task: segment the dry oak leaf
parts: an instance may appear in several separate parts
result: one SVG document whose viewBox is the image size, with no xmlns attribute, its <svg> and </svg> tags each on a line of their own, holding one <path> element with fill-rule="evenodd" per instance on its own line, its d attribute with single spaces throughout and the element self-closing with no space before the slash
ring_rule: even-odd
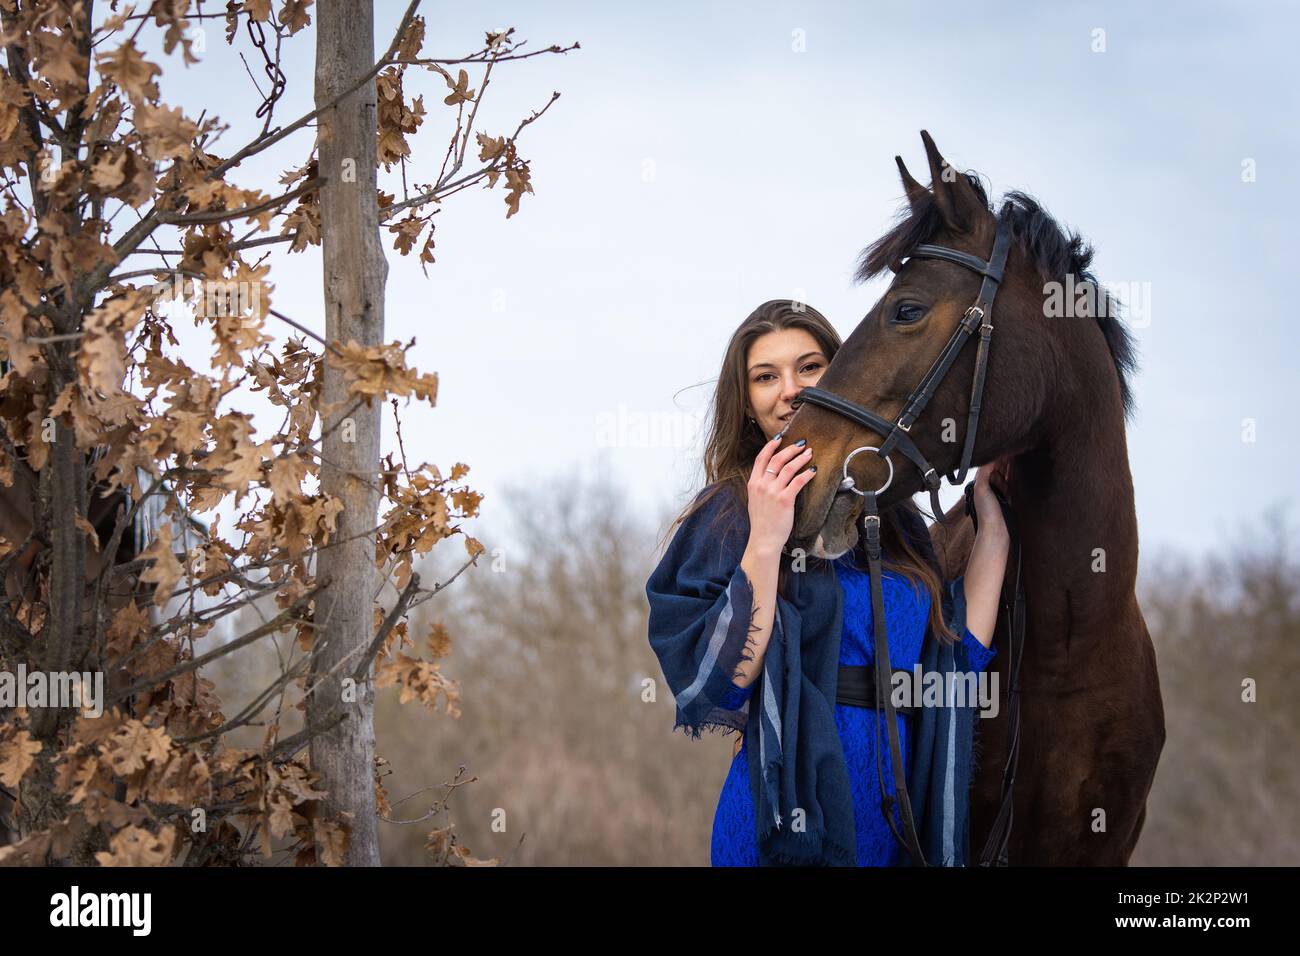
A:
<svg viewBox="0 0 1300 956">
<path fill-rule="evenodd" d="M 16 787 L 42 749 L 42 743 L 34 738 L 26 729 L 21 729 L 8 739 L 0 741 L 0 782 L 9 787 Z"/>
<path fill-rule="evenodd" d="M 452 825 L 431 831 L 425 846 L 440 863 L 445 861 L 451 852 L 456 855 L 451 860 L 465 866 L 498 866 L 499 862 L 494 858 L 486 860 L 481 860 L 473 857 L 467 847 L 453 843 Z"/>
<path fill-rule="evenodd" d="M 172 529 L 169 523 L 158 526 L 157 536 L 148 549 L 140 554 L 141 558 L 152 559 L 153 563 L 139 578 L 143 583 L 155 583 L 154 603 L 160 606 L 164 605 L 171 595 L 184 570 L 171 549 L 172 539 Z"/>
<path fill-rule="evenodd" d="M 290 35 L 295 34 L 312 23 L 312 17 L 306 12 L 313 0 L 285 0 L 278 19 L 288 30 Z"/>
<path fill-rule="evenodd" d="M 437 374 L 421 375 L 406 366 L 401 347 L 396 343 L 385 346 L 364 347 L 352 339 L 336 353 L 331 352 L 327 359 L 330 365 L 345 372 L 349 380 L 348 394 L 365 397 L 368 402 L 371 396 L 383 397 L 390 394 L 405 397 L 414 393 L 417 398 L 434 402 L 436 398 Z"/>
<path fill-rule="evenodd" d="M 506 139 L 502 137 L 490 137 L 481 132 L 475 135 L 480 148 L 479 159 L 484 162 L 494 162 L 506 149 Z"/>
<path fill-rule="evenodd" d="M 82 814 L 74 813 L 46 830 L 35 833 L 20 841 L 0 848 L 0 866 L 43 866 L 47 856 L 52 854 L 55 858 L 66 858 L 86 830 L 86 822 Z"/>
<path fill-rule="evenodd" d="M 495 866 L 499 865 L 498 860 L 494 858 L 485 860 L 474 858 L 467 847 L 460 845 L 456 845 L 452 849 L 460 859 L 460 863 L 465 866 Z"/>
<path fill-rule="evenodd" d="M 442 622 L 433 622 L 428 639 L 431 656 L 435 658 L 446 657 L 451 651 L 451 645 L 450 636 Z"/>
<path fill-rule="evenodd" d="M 78 715 L 73 724 L 74 749 L 79 749 L 83 746 L 96 746 L 115 734 L 128 719 L 120 710 L 110 709 L 97 718 Z"/>
<path fill-rule="evenodd" d="M 94 802 L 96 798 L 115 791 L 116 783 L 107 763 L 95 754 L 73 756 L 67 759 L 60 765 L 57 785 L 60 792 L 67 795 L 71 803 Z"/>
<path fill-rule="evenodd" d="M 417 58 L 422 47 L 425 35 L 425 19 L 421 16 L 414 16 L 403 35 L 398 48 L 396 59 L 401 60 L 408 60 Z"/>
<path fill-rule="evenodd" d="M 250 19 L 255 22 L 265 22 L 270 20 L 271 16 L 271 0 L 244 0 L 242 10 L 250 14 Z"/>
<path fill-rule="evenodd" d="M 145 59 L 131 40 L 118 48 L 98 57 L 97 61 L 100 74 L 109 79 L 126 92 L 132 100 L 157 100 L 160 92 L 153 78 L 161 74 L 160 68 Z"/>
<path fill-rule="evenodd" d="M 398 43 L 398 54 L 395 59 L 402 60 L 415 60 L 420 54 L 420 49 L 424 44 L 424 17 L 412 17 L 407 26 L 406 33 L 402 34 L 402 43 Z"/>
<path fill-rule="evenodd" d="M 103 746 L 104 755 L 118 775 L 125 776 L 145 767 L 148 762 L 161 766 L 168 760 L 172 746 L 171 738 L 163 727 L 149 727 L 139 720 L 129 719 Z"/>
<path fill-rule="evenodd" d="M 446 854 L 451 840 L 451 825 L 430 831 L 426 844 L 426 848 L 441 861 Z"/>
<path fill-rule="evenodd" d="M 206 412 L 175 409 L 166 417 L 170 428 L 170 436 L 177 453 L 184 455 L 188 455 L 205 444 L 205 431 L 210 418 Z"/>
<path fill-rule="evenodd" d="M 142 825 L 152 819 L 146 808 L 128 805 L 101 795 L 97 799 L 84 802 L 83 811 L 88 823 L 95 824 L 105 821 L 115 830 L 131 825 Z"/>
<path fill-rule="evenodd" d="M 446 105 L 455 105 L 467 101 L 473 101 L 474 91 L 468 87 L 468 73 L 463 68 L 458 71 L 457 81 L 453 83 L 448 73 L 443 74 L 448 86 L 453 91 L 443 100 Z"/>
<path fill-rule="evenodd" d="M 39 367 L 44 368 L 40 346 L 28 341 L 25 326 L 26 307 L 11 288 L 0 290 L 0 351 L 20 376 L 27 376 Z"/>
<path fill-rule="evenodd" d="M 472 517 L 477 514 L 478 506 L 482 499 L 482 494 L 468 489 L 463 489 L 452 492 L 451 496 L 454 506 L 467 517 Z"/>
<path fill-rule="evenodd" d="M 518 212 L 520 200 L 524 192 L 532 194 L 534 191 L 529 181 L 529 172 L 527 167 L 506 170 L 506 178 L 508 186 L 508 192 L 504 198 L 508 208 L 507 219 Z"/>
<path fill-rule="evenodd" d="M 275 794 L 269 801 L 269 811 L 267 815 L 267 822 L 271 835 L 277 838 L 283 837 L 294 830 L 299 822 L 305 822 L 302 816 L 294 812 L 292 800 L 282 794 Z"/>
<path fill-rule="evenodd" d="M 141 102 L 135 108 L 135 124 L 143 143 L 145 155 L 152 160 L 161 160 L 167 158 L 185 159 L 192 149 L 193 140 L 198 130 L 197 124 L 187 119 L 180 108 L 170 109 L 164 106 L 154 106 Z"/>
<path fill-rule="evenodd" d="M 107 632 L 108 645 L 107 650 L 111 656 L 121 656 L 128 652 L 149 630 L 151 626 L 147 611 L 137 606 L 133 599 L 130 604 L 115 612 Z"/>
<path fill-rule="evenodd" d="M 58 111 L 66 110 L 84 95 L 88 58 L 80 53 L 70 31 L 57 33 L 40 22 L 48 19 L 57 22 L 53 7 L 39 12 L 36 20 L 28 19 L 29 29 L 22 42 L 34 63 L 33 75 L 53 87 L 56 95 L 62 100 Z M 41 90 L 37 93 L 49 103 L 49 94 Z M 13 9 L 16 5 L 7 1 L 4 6 L 7 11 Z M 33 6 L 22 4 L 28 17 Z M 5 45 L 15 41 L 12 35 L 4 38 Z M 31 86 L 38 91 L 37 84 L 33 82 Z"/>
<path fill-rule="evenodd" d="M 232 454 L 221 464 L 225 471 L 220 482 L 227 488 L 236 492 L 238 497 L 242 497 L 247 491 L 250 484 L 262 482 L 262 467 L 263 455 L 273 450 L 270 441 L 256 446 L 242 440 Z"/>
<path fill-rule="evenodd" d="M 267 767 L 268 786 L 273 786 L 279 791 L 293 798 L 291 802 L 295 804 L 328 797 L 328 791 L 315 789 L 312 785 L 321 776 L 298 764 L 286 763 L 279 765 L 271 765 Z"/>
<path fill-rule="evenodd" d="M 294 453 L 274 459 L 271 465 L 268 484 L 273 494 L 273 500 L 278 504 L 286 504 L 296 499 L 301 494 L 303 482 L 308 472 L 308 461 L 301 455 Z"/>
<path fill-rule="evenodd" d="M 113 835 L 110 841 L 110 849 L 94 854 L 101 866 L 164 866 L 171 861 L 174 851 L 177 830 L 168 824 L 156 835 L 141 827 L 129 826 Z"/>
<path fill-rule="evenodd" d="M 332 821 L 322 820 L 318 817 L 313 821 L 315 841 L 320 848 L 320 859 L 327 866 L 344 866 L 345 857 L 350 841 L 350 834 L 347 829 Z"/>
<path fill-rule="evenodd" d="M 133 678 L 143 678 L 161 674 L 173 668 L 178 662 L 178 647 L 167 639 L 152 641 L 134 655 L 124 668 Z"/>
<path fill-rule="evenodd" d="M 149 792 L 152 799 L 175 805 L 201 805 L 211 799 L 211 775 L 207 764 L 197 752 L 184 751 L 175 754 L 150 783 Z"/>
<path fill-rule="evenodd" d="M 404 256 L 409 254 L 426 224 L 426 220 L 413 212 L 405 218 L 387 226 L 388 231 L 396 237 L 392 247 Z"/>
<path fill-rule="evenodd" d="M 93 185 L 105 193 L 111 193 L 126 181 L 126 166 L 129 154 L 123 150 L 115 154 L 111 152 L 105 152 L 96 160 L 92 168 L 91 179 Z"/>
<path fill-rule="evenodd" d="M 289 247 L 289 252 L 300 252 L 309 245 L 319 245 L 321 240 L 320 231 L 320 207 L 314 195 L 302 197 L 297 207 L 287 214 L 282 222 L 280 235 L 292 235 L 293 239 Z"/>
<path fill-rule="evenodd" d="M 91 395 L 97 394 L 109 398 L 120 394 L 126 376 L 127 354 L 127 334 L 137 325 L 147 306 L 149 294 L 146 290 L 135 290 L 125 295 L 116 296 L 88 315 L 84 322 L 85 333 L 78 356 L 78 365 L 83 385 Z"/>
<path fill-rule="evenodd" d="M 458 719 L 461 713 L 456 704 L 460 696 L 458 684 L 440 673 L 440 664 L 412 657 L 399 652 L 393 660 L 384 662 L 377 668 L 374 687 L 379 688 L 400 685 L 399 704 L 418 699 L 427 708 L 436 711 L 439 694 L 446 697 L 445 711 L 448 716 Z"/>
</svg>

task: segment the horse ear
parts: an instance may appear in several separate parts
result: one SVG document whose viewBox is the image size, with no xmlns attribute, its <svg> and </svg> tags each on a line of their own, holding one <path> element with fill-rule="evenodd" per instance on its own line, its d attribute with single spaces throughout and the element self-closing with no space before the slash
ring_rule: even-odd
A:
<svg viewBox="0 0 1300 956">
<path fill-rule="evenodd" d="M 917 209 L 928 194 L 928 190 L 913 178 L 907 169 L 901 156 L 895 155 L 896 163 L 899 169 L 901 179 L 905 190 L 906 196 L 913 211 Z"/>
<path fill-rule="evenodd" d="M 925 146 L 930 167 L 935 202 L 943 220 L 951 232 L 960 233 L 973 231 L 979 222 L 981 212 L 987 211 L 974 192 L 965 176 L 953 167 L 940 155 L 934 142 L 926 130 L 922 130 L 921 135 Z"/>
</svg>

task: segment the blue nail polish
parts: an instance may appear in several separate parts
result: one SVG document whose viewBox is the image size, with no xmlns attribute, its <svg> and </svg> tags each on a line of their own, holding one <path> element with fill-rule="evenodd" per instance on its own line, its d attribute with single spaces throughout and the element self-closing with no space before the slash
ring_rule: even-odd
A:
<svg viewBox="0 0 1300 956">
<path fill-rule="evenodd" d="M 806 444 L 806 439 L 800 439 L 797 443 L 796 441 L 796 446 L 802 446 Z"/>
</svg>

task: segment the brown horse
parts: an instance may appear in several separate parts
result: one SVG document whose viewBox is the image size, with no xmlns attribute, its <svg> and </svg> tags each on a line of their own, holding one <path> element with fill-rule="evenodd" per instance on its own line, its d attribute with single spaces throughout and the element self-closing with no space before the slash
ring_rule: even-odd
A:
<svg viewBox="0 0 1300 956">
<path fill-rule="evenodd" d="M 1012 456 L 1009 496 L 1021 542 L 1027 617 L 1020 677 L 1020 751 L 1015 781 L 1009 862 L 1014 865 L 1126 865 L 1143 827 L 1146 800 L 1166 735 L 1154 650 L 1135 594 L 1138 536 L 1124 425 L 1134 403 L 1128 376 L 1135 367 L 1134 346 L 1109 297 L 1088 272 L 1093 252 L 1077 235 L 1068 235 L 1028 195 L 1009 193 L 1012 241 L 1004 278 L 997 292 L 985 388 L 972 461 L 977 465 Z M 905 258 L 920 242 L 944 245 L 988 260 L 997 224 L 977 175 L 955 173 L 923 130 L 932 181 L 931 190 L 917 183 L 896 156 L 910 208 L 895 228 L 864 251 L 856 277 L 861 282 L 889 268 L 897 273 L 891 286 L 840 348 L 817 385 L 893 421 L 979 291 L 980 276 L 961 265 L 935 258 Z M 799 494 L 790 544 L 821 557 L 838 555 L 856 543 L 863 497 L 839 489 L 845 457 L 858 445 L 879 445 L 882 437 L 824 408 L 805 402 L 790 422 L 782 444 L 807 438 L 820 472 Z M 962 454 L 976 353 L 968 342 L 909 434 L 921 452 L 941 473 L 953 470 Z M 1008 635 L 1002 619 L 996 632 L 999 716 L 980 720 L 978 762 L 972 791 L 971 849 L 977 860 L 998 809 L 1008 749 Z M 931 531 L 946 574 L 961 575 L 974 536 L 969 520 L 958 506 Z M 883 508 L 922 489 L 918 468 L 891 451 L 894 479 L 879 501 Z M 848 467 L 859 489 L 882 487 L 890 469 L 876 454 L 859 454 Z M 1064 291 L 1067 316 L 1056 315 Z M 1084 290 L 1082 307 L 1070 297 Z"/>
<path fill-rule="evenodd" d="M 7 572 L 3 584 L 4 598 L 17 601 L 31 586 L 34 566 L 49 544 L 34 524 L 40 503 L 39 478 L 21 457 L 15 460 L 13 482 L 8 486 L 0 486 L 0 541 L 8 548 L 21 549 L 7 564 Z M 97 546 L 87 547 L 85 573 L 88 583 L 97 579 L 110 557 L 102 552 L 110 544 L 119 507 L 130 507 L 130 499 L 120 488 L 108 494 L 107 482 L 99 482 L 87 497 L 85 503 L 86 520 L 95 531 Z M 139 548 L 138 523 L 135 529 L 123 534 L 112 560 L 113 564 L 126 564 L 136 558 Z M 122 589 L 118 588 L 108 594 L 110 598 L 125 596 Z"/>
</svg>

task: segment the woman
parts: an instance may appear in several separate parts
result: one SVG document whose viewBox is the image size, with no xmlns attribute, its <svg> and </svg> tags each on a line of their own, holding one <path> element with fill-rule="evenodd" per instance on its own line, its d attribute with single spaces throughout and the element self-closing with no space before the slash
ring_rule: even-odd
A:
<svg viewBox="0 0 1300 956">
<path fill-rule="evenodd" d="M 874 663 L 871 592 L 862 545 L 831 562 L 806 557 L 798 569 L 782 551 L 792 529 L 794 496 L 813 476 L 811 447 L 775 449 L 800 389 L 816 384 L 841 342 L 829 323 L 812 307 L 778 299 L 757 308 L 732 336 L 718 381 L 712 426 L 705 452 L 706 488 L 677 520 L 682 525 L 649 581 L 650 638 L 677 702 L 677 725 L 696 737 L 705 726 L 743 732 L 715 811 L 711 855 L 714 866 L 795 863 L 897 865 L 907 861 L 884 815 L 880 792 L 895 793 L 888 752 L 878 761 L 877 742 L 885 740 L 881 712 L 833 700 L 837 668 Z M 982 468 L 974 486 L 979 528 L 964 579 L 942 583 L 924 522 L 909 500 L 882 515 L 883 565 L 882 585 L 890 666 L 895 670 L 981 671 L 996 653 L 991 643 L 1009 541 L 999 506 L 988 485 L 991 471 L 1005 490 L 1005 474 Z M 905 777 L 929 862 L 964 866 L 974 705 L 897 714 Z M 913 735 L 924 739 L 924 752 L 911 754 Z M 764 681 L 772 683 L 758 699 L 751 692 Z"/>
</svg>

